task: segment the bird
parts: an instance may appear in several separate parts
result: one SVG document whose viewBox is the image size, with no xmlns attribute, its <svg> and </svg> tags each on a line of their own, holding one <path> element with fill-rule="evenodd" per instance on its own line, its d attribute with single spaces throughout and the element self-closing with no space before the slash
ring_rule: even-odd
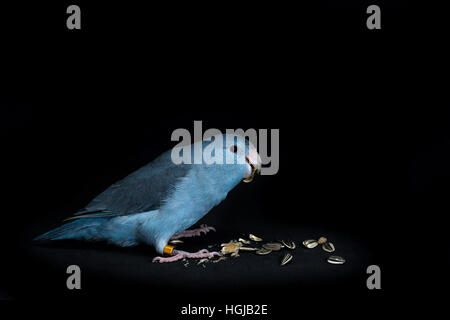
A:
<svg viewBox="0 0 450 320">
<path fill-rule="evenodd" d="M 154 258 L 153 262 L 165 263 L 187 258 L 209 258 L 222 255 L 218 252 L 210 252 L 206 249 L 193 252 L 178 250 L 168 244 L 170 240 L 195 236 L 212 231 L 216 231 L 214 227 L 202 225 L 199 229 L 187 230 L 226 198 L 229 192 L 242 181 L 249 182 L 261 171 L 261 159 L 254 145 L 249 140 L 238 134 L 220 133 L 208 139 L 192 143 L 189 149 L 178 150 L 181 154 L 187 150 L 194 156 L 193 150 L 202 150 L 203 158 L 207 155 L 216 161 L 202 161 L 198 163 L 174 163 L 172 155 L 173 149 L 166 151 L 152 161 L 110 186 L 96 197 L 82 209 L 67 219 L 66 223 L 35 238 L 36 241 L 59 240 L 71 239 L 92 242 L 102 241 L 122 247 L 131 247 L 141 244 L 153 246 L 160 255 Z"/>
</svg>

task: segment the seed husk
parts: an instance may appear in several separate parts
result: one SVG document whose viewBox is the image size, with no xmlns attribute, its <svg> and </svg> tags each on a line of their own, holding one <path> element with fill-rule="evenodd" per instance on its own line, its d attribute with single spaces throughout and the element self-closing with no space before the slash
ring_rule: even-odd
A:
<svg viewBox="0 0 450 320">
<path fill-rule="evenodd" d="M 282 247 L 283 246 L 279 243 L 275 242 L 269 242 L 271 243 L 267 243 L 263 245 L 263 249 L 264 248 L 268 250 L 279 251 Z"/>
<path fill-rule="evenodd" d="M 293 250 L 297 247 L 296 246 L 295 242 L 291 241 L 288 241 L 282 240 L 282 244 L 287 248 Z"/>
<path fill-rule="evenodd" d="M 322 245 L 322 249 L 327 252 L 333 252 L 335 251 L 335 247 L 334 247 L 333 243 L 329 242 L 327 242 Z"/>
<path fill-rule="evenodd" d="M 222 248 L 223 247 L 228 246 L 240 246 L 243 244 L 235 240 L 231 240 L 230 242 L 226 243 L 221 243 Z"/>
<path fill-rule="evenodd" d="M 258 250 L 257 248 L 249 247 L 240 247 L 240 251 L 254 251 Z"/>
<path fill-rule="evenodd" d="M 220 245 L 222 246 L 221 253 L 223 254 L 234 253 L 238 252 L 240 248 L 242 245 L 242 243 L 238 242 L 232 242 L 228 243 L 224 243 Z"/>
<path fill-rule="evenodd" d="M 254 241 L 258 242 L 263 240 L 263 239 L 256 236 L 252 234 L 249 234 L 249 238 Z"/>
<path fill-rule="evenodd" d="M 254 252 L 257 254 L 260 255 L 266 255 L 272 252 L 272 250 L 263 248 L 261 249 L 260 249 Z"/>
<path fill-rule="evenodd" d="M 330 256 L 327 260 L 328 263 L 335 264 L 344 264 L 346 260 L 343 258 L 339 256 Z"/>
<path fill-rule="evenodd" d="M 241 238 L 239 238 L 238 241 L 243 243 L 245 244 L 249 244 L 252 243 L 248 240 Z"/>
<path fill-rule="evenodd" d="M 223 257 L 219 257 L 218 259 L 212 261 L 213 263 L 217 263 L 221 261 L 223 261 L 227 259 L 226 257 L 222 256 Z"/>
<path fill-rule="evenodd" d="M 276 241 L 275 243 L 279 243 L 281 247 L 282 248 L 286 247 L 285 246 L 282 240 L 278 240 L 280 241 Z"/>
<path fill-rule="evenodd" d="M 315 240 L 312 239 L 308 240 L 303 241 L 303 245 L 308 248 L 310 249 L 315 248 L 318 244 L 319 243 Z"/>
<path fill-rule="evenodd" d="M 320 237 L 317 242 L 319 243 L 317 244 L 323 244 L 327 242 L 327 238 L 323 237 Z"/>
<path fill-rule="evenodd" d="M 281 266 L 283 266 L 290 262 L 291 260 L 292 262 L 293 256 L 290 254 L 288 253 L 284 255 L 281 262 Z"/>
<path fill-rule="evenodd" d="M 184 241 L 176 239 L 172 240 L 170 240 L 169 243 L 172 244 L 180 244 L 184 243 Z"/>
<path fill-rule="evenodd" d="M 197 264 L 198 265 L 208 262 L 210 260 L 207 258 L 202 258 L 204 259 L 200 259 Z"/>
</svg>

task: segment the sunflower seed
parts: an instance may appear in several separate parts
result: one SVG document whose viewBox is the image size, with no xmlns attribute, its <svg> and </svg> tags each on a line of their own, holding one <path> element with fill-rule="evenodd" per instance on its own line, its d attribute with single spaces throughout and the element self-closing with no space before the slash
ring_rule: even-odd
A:
<svg viewBox="0 0 450 320">
<path fill-rule="evenodd" d="M 287 255 L 286 253 L 282 259 L 281 264 L 281 266 L 283 266 L 290 262 L 293 258 L 293 256 L 291 254 L 287 253 Z"/>
<path fill-rule="evenodd" d="M 250 241 L 245 239 L 239 238 L 238 241 L 243 243 L 246 244 L 250 244 L 251 242 Z"/>
<path fill-rule="evenodd" d="M 327 252 L 334 252 L 335 250 L 335 249 L 334 245 L 330 242 L 327 242 L 322 245 L 322 249 Z"/>
<path fill-rule="evenodd" d="M 263 248 L 268 250 L 279 251 L 282 247 L 283 246 L 279 243 L 275 242 L 273 242 L 269 243 L 263 244 Z"/>
<path fill-rule="evenodd" d="M 268 254 L 272 252 L 272 250 L 267 249 L 264 248 L 260 249 L 254 252 L 259 255 L 264 255 Z"/>
<path fill-rule="evenodd" d="M 240 247 L 240 251 L 254 251 L 258 250 L 257 248 L 249 247 Z"/>
<path fill-rule="evenodd" d="M 222 256 L 223 257 L 219 257 L 218 259 L 212 261 L 213 263 L 217 263 L 221 261 L 223 261 L 227 259 L 226 257 Z"/>
<path fill-rule="evenodd" d="M 317 242 L 319 243 L 317 244 L 323 244 L 327 242 L 327 238 L 323 237 L 320 237 Z"/>
<path fill-rule="evenodd" d="M 310 249 L 315 248 L 318 244 L 316 240 L 314 240 L 310 239 L 312 240 L 307 240 L 303 241 L 303 245 L 308 248 Z"/>
<path fill-rule="evenodd" d="M 291 241 L 288 241 L 282 240 L 282 244 L 289 249 L 293 250 L 297 247 L 296 246 L 295 242 Z"/>
<path fill-rule="evenodd" d="M 249 234 L 249 238 L 254 241 L 258 241 L 257 242 L 264 240 L 263 239 L 256 236 L 252 234 Z"/>
<path fill-rule="evenodd" d="M 330 256 L 327 260 L 328 263 L 335 264 L 344 264 L 346 260 L 343 258 L 339 256 Z"/>
<path fill-rule="evenodd" d="M 284 248 L 285 246 L 285 245 L 282 240 L 277 240 L 279 241 L 274 242 L 280 244 L 281 248 Z"/>
<path fill-rule="evenodd" d="M 231 255 L 231 257 L 235 257 L 233 258 L 238 257 L 240 256 L 238 252 L 237 250 L 237 252 L 233 252 Z"/>
<path fill-rule="evenodd" d="M 170 240 L 169 243 L 172 244 L 181 244 L 185 242 L 181 240 L 173 239 L 175 240 Z"/>
</svg>

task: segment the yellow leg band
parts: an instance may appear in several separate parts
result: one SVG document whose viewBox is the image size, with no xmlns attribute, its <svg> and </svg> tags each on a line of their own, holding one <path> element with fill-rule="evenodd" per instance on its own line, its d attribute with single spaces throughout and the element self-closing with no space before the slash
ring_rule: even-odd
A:
<svg viewBox="0 0 450 320">
<path fill-rule="evenodd" d="M 175 247 L 174 246 L 166 245 L 163 250 L 163 254 L 171 255 Z"/>
</svg>

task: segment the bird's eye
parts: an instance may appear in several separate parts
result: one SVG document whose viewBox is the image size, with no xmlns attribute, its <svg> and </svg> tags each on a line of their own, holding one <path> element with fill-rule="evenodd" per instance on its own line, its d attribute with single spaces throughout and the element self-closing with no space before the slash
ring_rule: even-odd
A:
<svg viewBox="0 0 450 320">
<path fill-rule="evenodd" d="M 238 149 L 236 145 L 234 145 L 230 147 L 230 151 L 234 153 L 236 153 Z"/>
</svg>

